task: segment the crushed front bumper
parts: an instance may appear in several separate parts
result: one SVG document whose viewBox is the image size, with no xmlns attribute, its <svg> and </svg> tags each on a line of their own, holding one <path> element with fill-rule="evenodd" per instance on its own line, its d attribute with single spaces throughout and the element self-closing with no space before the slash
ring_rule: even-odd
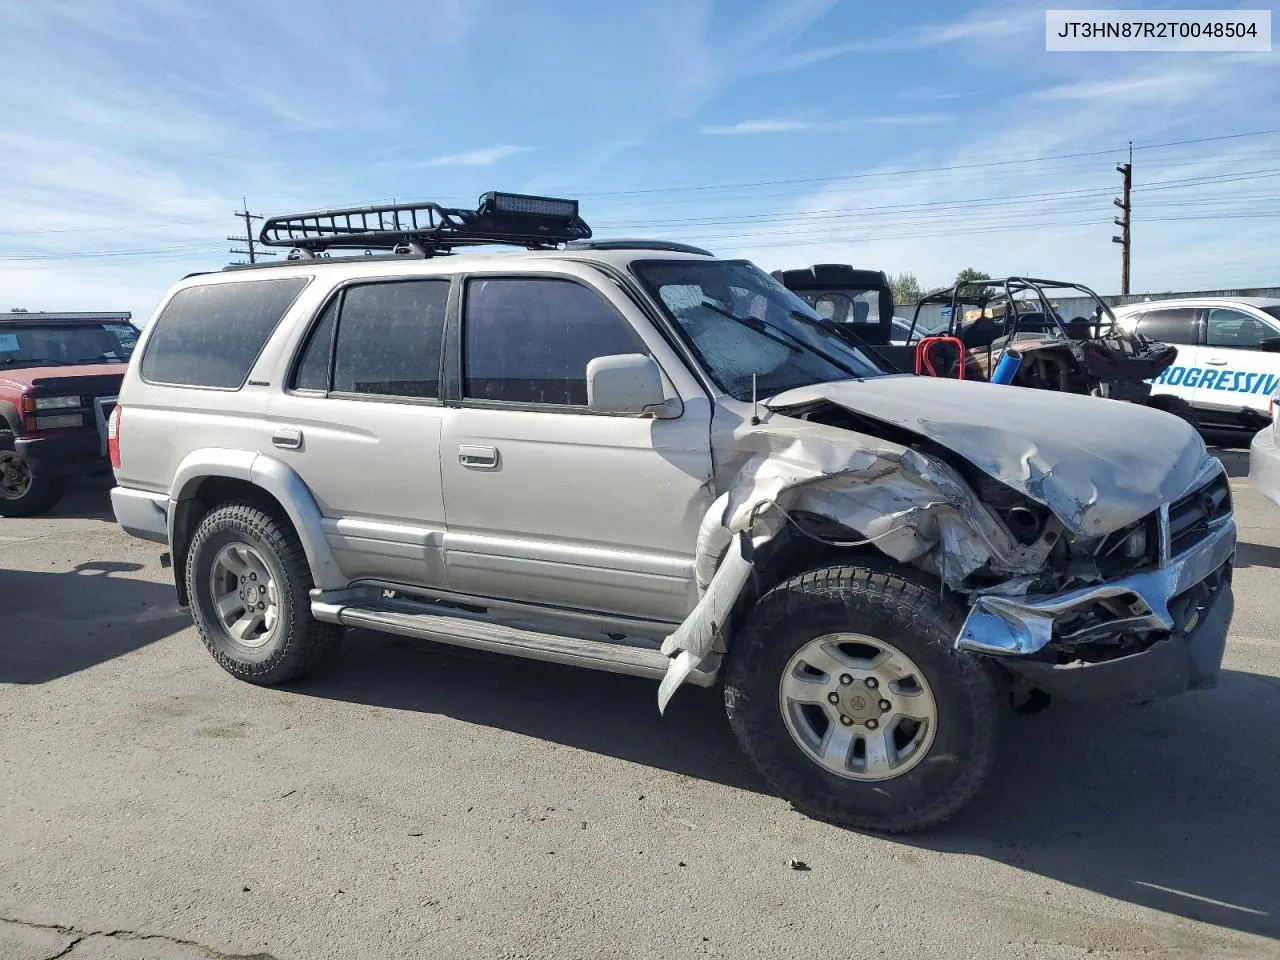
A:
<svg viewBox="0 0 1280 960">
<path fill-rule="evenodd" d="M 1215 685 L 1234 608 L 1230 581 L 1236 541 L 1235 524 L 1229 513 L 1210 522 L 1205 533 L 1191 548 L 1169 557 L 1167 512 L 1162 509 L 1160 567 L 1052 596 L 1007 597 L 990 594 L 977 597 L 955 641 L 958 649 L 995 656 L 1004 667 L 1049 694 L 1072 699 L 1148 700 Z M 1074 659 L 1056 629 L 1059 623 L 1102 602 L 1117 603 L 1132 612 L 1094 629 L 1098 636 L 1128 634 L 1157 637 L 1143 650 L 1109 658 Z"/>
</svg>

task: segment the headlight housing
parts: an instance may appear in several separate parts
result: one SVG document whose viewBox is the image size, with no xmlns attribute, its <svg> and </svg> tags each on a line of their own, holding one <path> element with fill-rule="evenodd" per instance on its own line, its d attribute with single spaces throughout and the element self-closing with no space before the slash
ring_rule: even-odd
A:
<svg viewBox="0 0 1280 960">
<path fill-rule="evenodd" d="M 73 409 L 81 406 L 80 396 L 58 396 L 54 397 L 36 397 L 33 402 L 35 411 Z"/>
<path fill-rule="evenodd" d="M 1093 556 L 1100 569 L 1107 575 L 1113 575 L 1142 567 L 1157 561 L 1158 533 L 1155 515 L 1152 514 L 1102 538 L 1093 551 Z"/>
</svg>

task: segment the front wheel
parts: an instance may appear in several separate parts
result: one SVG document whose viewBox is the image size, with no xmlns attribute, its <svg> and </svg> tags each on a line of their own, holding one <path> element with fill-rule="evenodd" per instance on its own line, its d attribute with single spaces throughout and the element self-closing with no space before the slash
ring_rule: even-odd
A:
<svg viewBox="0 0 1280 960">
<path fill-rule="evenodd" d="M 760 600 L 731 649 L 725 684 L 726 710 L 736 737 L 753 764 L 779 794 L 803 812 L 846 826 L 890 832 L 918 830 L 948 819 L 977 793 L 994 763 L 999 721 L 998 686 L 989 663 L 952 648 L 962 613 L 908 573 L 862 567 L 832 567 L 813 571 L 779 584 Z"/>
<path fill-rule="evenodd" d="M 26 460 L 12 448 L 12 444 L 0 438 L 0 516 L 15 517 L 26 517 L 39 515 L 51 509 L 63 496 L 66 483 L 61 479 L 40 477 L 34 474 Z"/>
</svg>

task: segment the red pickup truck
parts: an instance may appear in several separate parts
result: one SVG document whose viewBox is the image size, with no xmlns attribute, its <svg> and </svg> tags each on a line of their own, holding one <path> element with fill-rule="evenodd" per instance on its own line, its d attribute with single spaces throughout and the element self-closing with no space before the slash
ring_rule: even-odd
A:
<svg viewBox="0 0 1280 960">
<path fill-rule="evenodd" d="M 0 516 L 32 516 L 48 510 L 61 499 L 68 477 L 109 470 L 106 445 L 107 421 L 139 332 L 132 324 L 130 313 L 14 313 L 0 313 Z"/>
</svg>

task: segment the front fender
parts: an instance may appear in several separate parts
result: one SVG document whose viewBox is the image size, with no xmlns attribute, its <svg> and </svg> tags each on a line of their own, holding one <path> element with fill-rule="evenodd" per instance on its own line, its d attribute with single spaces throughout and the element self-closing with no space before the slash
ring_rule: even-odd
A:
<svg viewBox="0 0 1280 960">
<path fill-rule="evenodd" d="M 323 530 L 321 511 L 309 489 L 297 472 L 279 460 L 256 451 L 218 448 L 206 448 L 189 453 L 179 465 L 171 485 L 168 526 L 169 542 L 176 545 L 175 526 L 180 504 L 193 498 L 201 482 L 213 476 L 245 481 L 263 490 L 280 504 L 297 532 L 307 559 L 315 586 L 321 589 L 340 589 L 347 586 L 347 580 L 331 551 Z"/>
</svg>

